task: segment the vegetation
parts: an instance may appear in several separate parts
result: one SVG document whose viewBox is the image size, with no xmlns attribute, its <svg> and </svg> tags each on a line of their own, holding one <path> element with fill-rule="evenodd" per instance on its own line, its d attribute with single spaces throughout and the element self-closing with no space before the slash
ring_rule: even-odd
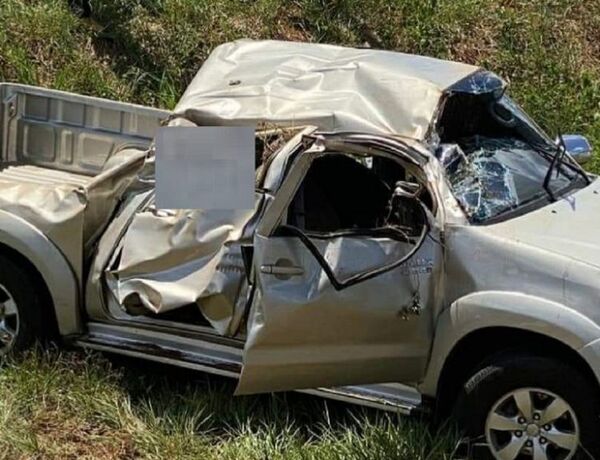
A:
<svg viewBox="0 0 600 460">
<path fill-rule="evenodd" d="M 80 18 L 73 12 L 83 0 L 1 0 L 0 5 L 0 79 L 40 85 L 167 108 L 172 108 L 188 83 L 211 50 L 222 42 L 245 37 L 297 40 L 371 46 L 462 61 L 483 66 L 498 73 L 511 82 L 513 95 L 549 133 L 578 132 L 587 135 L 594 145 L 600 145 L 600 2 L 593 0 L 109 0 L 86 0 L 91 8 Z M 598 155 L 591 168 L 600 171 Z"/>
<path fill-rule="evenodd" d="M 295 393 L 233 398 L 234 382 L 170 367 L 152 366 L 134 361 L 111 362 L 99 355 L 64 352 L 34 352 L 17 361 L 6 363 L 0 374 L 0 458 L 73 459 L 259 459 L 338 460 L 355 459 L 394 459 L 405 460 L 450 458 L 455 442 L 452 436 L 442 433 L 435 435 L 423 424 L 390 414 L 366 410 Z"/>
<path fill-rule="evenodd" d="M 548 132 L 579 132 L 600 147 L 600 1 L 590 0 L 91 0 L 90 11 L 66 0 L 0 0 L 0 81 L 15 81 L 171 109 L 209 52 L 222 42 L 240 38 L 270 38 L 371 46 L 468 62 L 492 69 L 511 82 L 512 94 Z M 455 443 L 450 434 L 432 434 L 424 425 L 387 414 L 369 412 L 297 394 L 232 399 L 233 383 L 170 368 L 157 371 L 111 363 L 101 356 L 69 352 L 35 353 L 7 364 L 0 374 L 0 458 L 226 458 L 357 459 L 376 458 L 421 459 L 449 458 Z M 600 173 L 600 156 L 596 156 L 590 168 Z"/>
</svg>

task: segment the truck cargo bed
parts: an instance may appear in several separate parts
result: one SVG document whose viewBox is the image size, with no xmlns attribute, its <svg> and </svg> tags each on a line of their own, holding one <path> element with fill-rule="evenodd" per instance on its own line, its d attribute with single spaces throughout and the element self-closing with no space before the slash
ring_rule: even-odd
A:
<svg viewBox="0 0 600 460">
<path fill-rule="evenodd" d="M 40 88 L 8 83 L 0 83 L 0 210 L 27 222 L 51 240 L 65 256 L 78 276 L 82 274 L 84 262 L 117 206 L 124 192 L 134 179 L 157 129 L 170 112 L 135 105 Z"/>
<path fill-rule="evenodd" d="M 0 171 L 0 192 L 3 185 L 7 185 L 13 183 L 23 183 L 36 184 L 49 187 L 66 185 L 72 187 L 86 186 L 94 179 L 91 176 L 64 171 L 55 170 L 38 166 L 28 165 L 19 165 L 17 166 L 10 166 Z"/>
</svg>

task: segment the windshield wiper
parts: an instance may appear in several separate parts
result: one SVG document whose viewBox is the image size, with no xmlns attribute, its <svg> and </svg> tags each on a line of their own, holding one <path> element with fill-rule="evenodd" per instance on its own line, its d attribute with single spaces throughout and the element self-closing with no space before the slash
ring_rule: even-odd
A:
<svg viewBox="0 0 600 460">
<path fill-rule="evenodd" d="M 557 177 L 559 175 L 567 149 L 562 134 L 559 134 L 557 148 L 556 152 L 551 161 L 547 172 L 544 179 L 543 186 L 553 201 L 557 200 L 549 186 L 552 174 L 552 173 L 556 167 Z M 591 184 L 591 179 L 581 166 L 569 156 L 571 160 L 568 165 L 573 170 L 584 179 L 587 185 Z"/>
<path fill-rule="evenodd" d="M 549 186 L 552 174 L 556 166 L 560 166 L 562 162 L 562 158 L 566 149 L 562 135 L 559 135 L 559 141 L 556 152 L 551 161 L 543 182 L 543 186 L 546 191 L 550 196 L 553 201 L 557 201 L 555 197 Z M 557 174 L 558 176 L 558 169 Z"/>
</svg>

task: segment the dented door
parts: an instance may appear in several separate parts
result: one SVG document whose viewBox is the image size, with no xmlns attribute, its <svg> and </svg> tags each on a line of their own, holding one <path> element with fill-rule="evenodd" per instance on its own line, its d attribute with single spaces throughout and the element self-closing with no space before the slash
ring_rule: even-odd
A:
<svg viewBox="0 0 600 460">
<path fill-rule="evenodd" d="M 438 299 L 440 273 L 442 269 L 438 227 L 432 216 L 428 215 L 429 225 L 418 247 L 406 248 L 406 243 L 376 232 L 349 232 L 325 238 L 312 238 L 275 223 L 310 166 L 310 155 L 305 155 L 296 162 L 268 211 L 254 238 L 255 295 L 249 319 L 247 340 L 244 352 L 244 366 L 236 393 L 240 394 L 341 385 L 392 382 L 414 382 L 423 375 L 432 333 L 432 312 Z"/>
</svg>

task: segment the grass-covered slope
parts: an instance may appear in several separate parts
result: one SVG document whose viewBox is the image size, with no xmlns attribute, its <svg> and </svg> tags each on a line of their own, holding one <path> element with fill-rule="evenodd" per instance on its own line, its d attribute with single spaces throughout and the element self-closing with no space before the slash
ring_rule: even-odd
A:
<svg viewBox="0 0 600 460">
<path fill-rule="evenodd" d="M 497 72 L 511 82 L 513 95 L 552 135 L 558 131 L 584 133 L 600 147 L 600 3 L 596 0 L 221 0 L 91 0 L 91 17 L 80 18 L 74 15 L 66 0 L 1 0 L 0 5 L 0 79 L 34 84 L 168 108 L 172 108 L 185 87 L 211 50 L 222 42 L 243 37 L 287 39 L 371 46 L 462 61 L 483 66 Z M 593 169 L 600 170 L 600 161 L 596 160 Z"/>
</svg>

